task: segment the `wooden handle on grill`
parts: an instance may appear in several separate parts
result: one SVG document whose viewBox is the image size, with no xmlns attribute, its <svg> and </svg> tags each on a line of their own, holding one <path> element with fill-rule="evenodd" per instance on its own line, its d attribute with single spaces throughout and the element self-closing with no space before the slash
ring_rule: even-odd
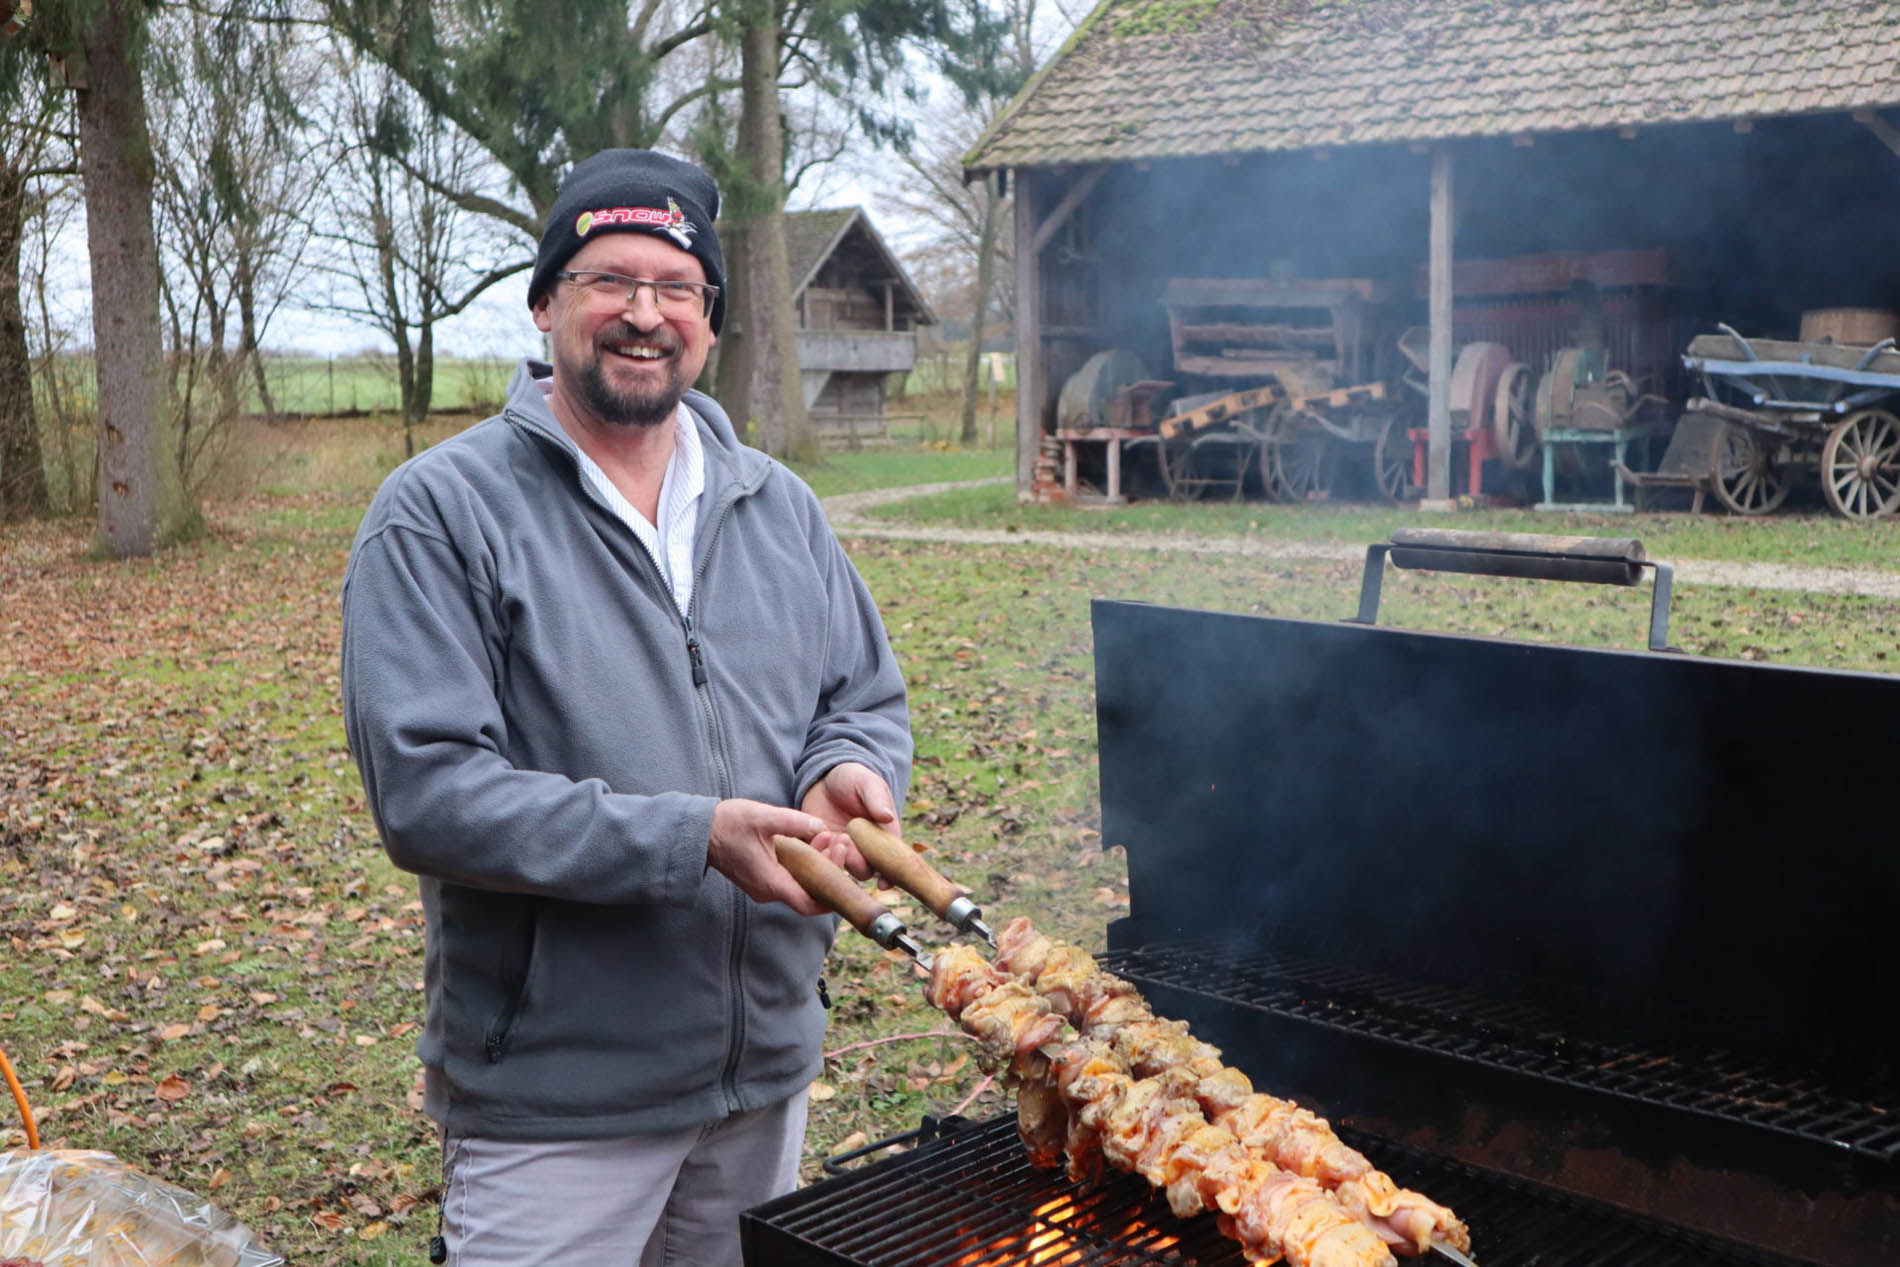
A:
<svg viewBox="0 0 1900 1267">
<path fill-rule="evenodd" d="M 812 897 L 840 914 L 859 932 L 876 939 L 872 925 L 890 912 L 873 895 L 864 889 L 846 872 L 806 842 L 782 835 L 774 835 L 773 840 L 778 859 Z"/>
<path fill-rule="evenodd" d="M 933 868 L 909 845 L 865 819 L 855 818 L 848 823 L 847 832 L 872 868 L 891 884 L 915 896 L 940 918 L 944 917 L 951 903 L 961 896 L 961 890 L 951 881 Z"/>
</svg>

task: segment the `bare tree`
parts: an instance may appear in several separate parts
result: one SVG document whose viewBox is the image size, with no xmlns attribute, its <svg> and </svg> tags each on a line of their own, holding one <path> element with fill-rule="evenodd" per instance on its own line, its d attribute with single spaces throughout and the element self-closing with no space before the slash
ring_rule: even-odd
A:
<svg viewBox="0 0 1900 1267">
<path fill-rule="evenodd" d="M 176 9 L 155 18 L 155 43 L 166 51 L 152 65 L 165 90 L 154 94 L 152 122 L 156 158 L 155 215 L 162 267 L 161 297 L 168 337 L 167 381 L 180 467 L 189 481 L 203 478 L 212 467 L 207 456 L 230 436 L 230 423 L 244 410 L 244 380 L 249 376 L 266 417 L 275 413 L 260 347 L 268 323 L 293 286 L 310 233 L 298 213 L 315 191 L 319 174 L 296 134 L 301 120 L 291 103 L 311 97 L 320 75 L 316 51 L 282 28 L 248 23 L 196 9 Z"/>
<path fill-rule="evenodd" d="M 0 47 L 0 522 L 44 515 L 50 508 L 37 410 L 34 403 L 25 311 L 22 300 L 22 252 L 28 226 L 45 194 L 38 187 L 47 178 L 75 173 L 70 103 L 45 80 L 45 61 L 10 41 Z"/>
<path fill-rule="evenodd" d="M 394 344 L 405 453 L 414 454 L 414 428 L 426 418 L 433 397 L 434 337 L 437 323 L 462 311 L 493 283 L 531 266 L 519 234 L 466 213 L 448 190 L 477 188 L 489 163 L 479 144 L 430 113 L 412 90 L 381 64 L 357 61 L 339 48 L 337 61 L 346 69 L 325 129 L 338 139 L 320 236 L 326 249 L 319 267 L 338 283 L 321 307 L 369 322 Z"/>
<path fill-rule="evenodd" d="M 929 226 L 935 245 L 959 253 L 967 263 L 951 275 L 959 280 L 972 273 L 970 310 L 971 332 L 965 361 L 960 440 L 966 447 L 977 442 L 976 411 L 981 382 L 982 345 L 987 321 L 993 313 L 1003 321 L 1013 320 L 1011 217 L 1007 200 L 994 174 L 978 182 L 966 182 L 961 162 L 994 117 L 1031 77 L 1047 49 L 1076 24 L 1075 7 L 1052 0 L 1053 14 L 1033 0 L 1003 0 L 1000 15 L 1008 30 L 1007 49 L 985 91 L 939 109 L 927 144 L 902 150 L 901 159 L 915 180 L 911 193 L 898 193 L 896 202 Z"/>
<path fill-rule="evenodd" d="M 70 514 L 91 514 L 95 511 L 96 483 L 97 410 L 94 406 L 91 361 L 85 350 L 83 305 L 73 305 L 63 276 L 71 267 L 58 259 L 60 243 L 68 238 L 72 225 L 83 216 L 83 192 L 76 176 L 45 179 L 36 193 L 23 256 L 20 287 L 41 433 L 50 443 L 50 466 L 57 485 L 48 489 L 57 510 Z"/>
</svg>

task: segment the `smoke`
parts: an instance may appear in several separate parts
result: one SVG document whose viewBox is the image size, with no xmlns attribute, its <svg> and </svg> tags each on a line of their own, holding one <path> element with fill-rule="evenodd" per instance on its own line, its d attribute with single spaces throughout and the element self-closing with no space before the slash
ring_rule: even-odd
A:
<svg viewBox="0 0 1900 1267">
<path fill-rule="evenodd" d="M 1668 252 L 1672 283 L 1666 296 L 1679 353 L 1693 334 L 1725 321 L 1747 334 L 1792 338 L 1806 308 L 1900 305 L 1900 253 L 1891 248 L 1892 209 L 1900 203 L 1900 158 L 1845 114 L 1757 120 L 1746 134 L 1722 123 L 1540 136 L 1527 146 L 1499 138 L 1452 145 L 1457 259 L 1480 260 L 1549 253 L 1663 249 Z M 1103 342 L 1135 351 L 1154 374 L 1167 377 L 1172 345 L 1160 297 L 1169 277 L 1360 277 L 1385 282 L 1392 297 L 1391 335 L 1426 318 L 1416 276 L 1427 256 L 1429 158 L 1401 146 L 1369 145 L 1324 152 L 1159 160 L 1113 170 L 1045 258 L 1047 325 L 1098 329 Z M 1050 381 L 1059 384 L 1097 342 L 1053 349 Z"/>
<path fill-rule="evenodd" d="M 1143 939 L 1213 942 L 1233 953 L 1276 951 L 1439 986 L 1470 988 L 1609 1029 L 1637 1023 L 1855 1036 L 1872 1022 L 1846 1001 L 1852 988 L 1879 994 L 1879 908 L 1900 892 L 1900 865 L 1873 842 L 1892 836 L 1860 802 L 1817 805 L 1766 740 L 1852 726 L 1873 695 L 1900 708 L 1900 679 L 1306 622 L 1098 602 L 1095 611 L 1104 841 L 1127 846 L 1132 916 Z M 1895 746 L 1865 726 L 1862 748 L 1830 757 L 1870 779 Z"/>
</svg>

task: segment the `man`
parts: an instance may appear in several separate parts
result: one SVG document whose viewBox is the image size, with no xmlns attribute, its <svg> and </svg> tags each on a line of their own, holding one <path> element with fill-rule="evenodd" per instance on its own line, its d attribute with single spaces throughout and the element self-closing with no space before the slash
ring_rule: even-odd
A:
<svg viewBox="0 0 1900 1267">
<path fill-rule="evenodd" d="M 795 1185 L 808 1085 L 821 1067 L 818 974 L 835 925 L 775 860 L 773 833 L 805 838 L 862 877 L 869 871 L 841 828 L 859 814 L 894 827 L 911 754 L 903 685 L 874 606 L 807 487 L 775 462 L 740 445 L 719 406 L 692 390 L 725 316 L 715 183 L 693 165 L 649 151 L 609 150 L 576 165 L 551 208 L 528 293 L 535 324 L 549 336 L 553 365 L 523 364 L 503 412 L 408 462 L 385 482 L 358 532 L 344 587 L 343 684 L 347 733 L 387 852 L 418 875 L 427 918 L 425 1104 L 444 1132 L 443 1240 L 456 1265 L 737 1264 L 737 1212 Z"/>
</svg>

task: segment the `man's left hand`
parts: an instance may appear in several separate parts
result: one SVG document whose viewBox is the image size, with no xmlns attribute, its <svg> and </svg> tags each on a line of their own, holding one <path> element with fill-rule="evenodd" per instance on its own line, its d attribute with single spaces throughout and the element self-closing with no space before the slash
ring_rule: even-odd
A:
<svg viewBox="0 0 1900 1267">
<path fill-rule="evenodd" d="M 844 829 L 852 818 L 864 818 L 898 835 L 894 796 L 885 781 L 870 768 L 858 762 L 845 762 L 831 768 L 807 793 L 800 809 L 822 820 L 828 829 L 812 838 L 813 846 L 858 879 L 868 879 L 873 871 Z"/>
</svg>

